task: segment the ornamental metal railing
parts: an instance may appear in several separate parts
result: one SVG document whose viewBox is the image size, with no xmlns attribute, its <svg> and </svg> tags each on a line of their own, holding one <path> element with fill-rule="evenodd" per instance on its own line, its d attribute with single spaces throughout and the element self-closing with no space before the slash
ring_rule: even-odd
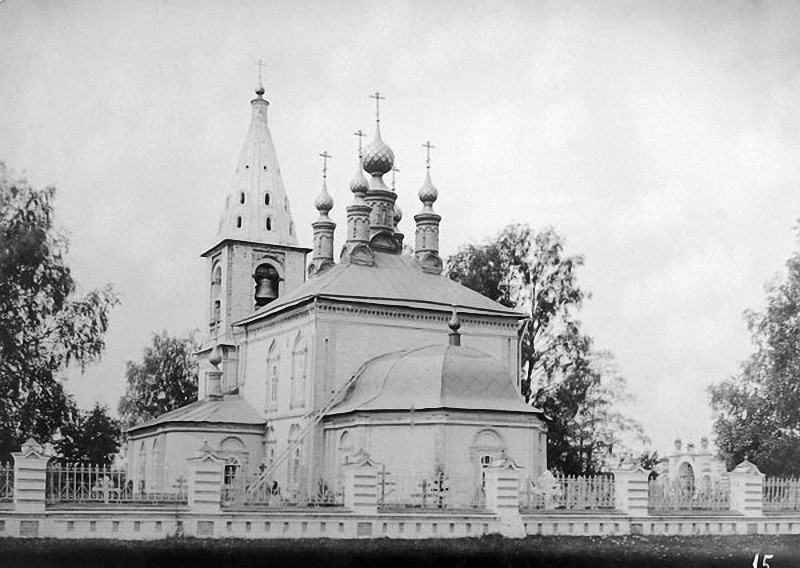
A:
<svg viewBox="0 0 800 568">
<path fill-rule="evenodd" d="M 790 478 L 768 477 L 764 479 L 763 490 L 763 511 L 796 511 L 800 510 L 800 479 L 794 477 Z"/>
<path fill-rule="evenodd" d="M 709 482 L 700 487 L 689 485 L 679 479 L 670 481 L 666 476 L 662 476 L 657 479 L 650 481 L 648 485 L 648 507 L 651 512 L 690 511 L 730 511 L 730 489 L 723 481 Z"/>
<path fill-rule="evenodd" d="M 270 482 L 264 482 L 263 469 L 258 467 L 251 469 L 241 467 L 226 474 L 222 490 L 222 504 L 226 507 L 309 508 L 336 507 L 343 506 L 343 491 L 333 487 L 323 480 L 319 480 L 309 489 L 304 489 L 296 484 L 285 487 L 274 481 Z"/>
<path fill-rule="evenodd" d="M 11 463 L 0 463 L 0 502 L 9 502 L 13 501 L 14 491 L 14 465 Z"/>
<path fill-rule="evenodd" d="M 168 503 L 179 504 L 187 502 L 188 492 L 188 485 L 186 477 L 180 473 L 174 475 L 166 469 L 163 479 L 167 480 L 170 486 L 158 491 L 153 489 L 154 484 L 144 479 L 134 479 L 123 469 L 106 466 L 96 466 L 77 464 L 54 464 L 47 467 L 45 497 L 47 504 L 69 503 L 73 504 L 90 503 L 140 503 L 155 504 Z"/>
<path fill-rule="evenodd" d="M 596 475 L 574 476 L 558 474 L 550 477 L 541 477 L 537 480 L 529 478 L 522 483 L 520 494 L 520 509 L 524 511 L 547 510 L 604 510 L 615 509 L 615 485 L 613 475 L 600 474 Z"/>
<path fill-rule="evenodd" d="M 383 469 L 378 472 L 378 507 L 383 510 L 392 509 L 482 510 L 485 506 L 485 493 L 482 479 L 473 475 L 462 475 L 440 471 L 427 475 L 395 475 Z"/>
</svg>

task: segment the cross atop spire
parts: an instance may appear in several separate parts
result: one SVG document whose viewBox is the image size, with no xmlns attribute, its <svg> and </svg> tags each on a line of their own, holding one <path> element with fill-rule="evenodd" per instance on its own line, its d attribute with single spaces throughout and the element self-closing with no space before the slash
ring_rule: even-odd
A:
<svg viewBox="0 0 800 568">
<path fill-rule="evenodd" d="M 401 171 L 397 168 L 393 166 L 391 172 L 392 170 L 392 190 L 394 191 L 396 188 L 395 181 L 396 183 L 395 176 L 396 172 L 397 172 Z"/>
<path fill-rule="evenodd" d="M 381 96 L 379 92 L 377 91 L 369 97 L 375 99 L 376 103 L 376 123 L 380 123 L 380 100 L 386 100 L 386 97 Z"/>
<path fill-rule="evenodd" d="M 256 64 L 259 68 L 258 75 L 258 82 L 257 87 L 255 92 L 258 96 L 262 96 L 264 94 L 265 90 L 263 86 L 262 79 L 262 70 L 264 66 L 263 62 L 260 58 Z"/>
<path fill-rule="evenodd" d="M 421 145 L 426 148 L 426 166 L 429 171 L 430 168 L 430 150 L 436 147 L 429 142 L 431 141 L 425 141 L 427 142 Z"/>
<path fill-rule="evenodd" d="M 354 135 L 358 137 L 358 150 L 359 158 L 362 158 L 362 138 L 366 137 L 366 134 L 360 129 L 355 132 L 354 131 Z"/>
<path fill-rule="evenodd" d="M 324 152 L 318 155 L 323 158 L 323 179 L 326 179 L 327 175 L 327 160 L 333 157 L 326 151 L 322 151 Z"/>
</svg>

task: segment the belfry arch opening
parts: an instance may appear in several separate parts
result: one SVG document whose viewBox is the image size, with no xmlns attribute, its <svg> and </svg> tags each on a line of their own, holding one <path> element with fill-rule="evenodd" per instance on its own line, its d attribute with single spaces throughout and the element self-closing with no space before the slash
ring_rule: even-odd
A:
<svg viewBox="0 0 800 568">
<path fill-rule="evenodd" d="M 253 276 L 255 283 L 255 293 L 254 297 L 256 306 L 261 307 L 276 299 L 278 296 L 280 277 L 276 268 L 268 264 L 264 263 L 257 267 Z"/>
</svg>

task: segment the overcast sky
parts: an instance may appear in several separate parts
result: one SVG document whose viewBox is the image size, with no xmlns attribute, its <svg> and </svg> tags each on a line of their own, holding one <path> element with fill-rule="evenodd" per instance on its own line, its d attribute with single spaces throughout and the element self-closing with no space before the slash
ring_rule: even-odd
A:
<svg viewBox="0 0 800 568">
<path fill-rule="evenodd" d="M 443 253 L 452 253 L 462 243 L 483 241 L 512 220 L 553 227 L 566 236 L 568 252 L 586 255 L 578 280 L 592 295 L 580 315 L 598 347 L 612 350 L 638 402 L 630 412 L 642 421 L 657 447 L 667 448 L 675 437 L 697 441 L 711 430 L 706 387 L 735 373 L 752 348 L 741 312 L 763 307 L 765 286 L 797 246 L 794 228 L 800 212 L 800 3 L 794 2 L 188 2 L 0 0 L 0 159 L 38 185 L 57 185 L 57 222 L 71 234 L 69 262 L 83 290 L 113 282 L 124 302 L 113 313 L 104 360 L 67 382 L 84 407 L 98 400 L 114 408 L 124 389 L 125 360 L 138 360 L 153 331 L 179 332 L 204 326 L 205 266 L 199 254 L 210 246 L 248 126 L 258 59 L 263 59 L 271 128 L 301 243 L 309 246 L 321 171 L 319 152 L 329 150 L 329 189 L 336 203 L 331 216 L 342 228 L 356 161 L 356 128 L 373 133 L 374 106 L 368 95 L 378 89 L 387 99 L 382 106 L 382 134 L 396 154 L 398 202 L 406 214 L 400 228 L 410 236 L 424 174 L 424 140 L 433 142 L 432 176 L 439 193 Z"/>
</svg>

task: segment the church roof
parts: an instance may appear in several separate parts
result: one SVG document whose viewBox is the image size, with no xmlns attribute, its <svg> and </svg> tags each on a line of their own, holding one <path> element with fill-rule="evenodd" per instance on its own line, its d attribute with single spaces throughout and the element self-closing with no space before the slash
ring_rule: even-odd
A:
<svg viewBox="0 0 800 568">
<path fill-rule="evenodd" d="M 164 414 L 153 420 L 136 425 L 127 431 L 131 433 L 163 424 L 186 423 L 201 423 L 251 425 L 263 425 L 266 421 L 258 412 L 239 395 L 226 395 L 221 399 L 214 399 L 200 400 Z"/>
<path fill-rule="evenodd" d="M 245 324 L 316 298 L 428 309 L 442 309 L 450 311 L 455 304 L 460 314 L 475 314 L 499 316 L 520 319 L 525 315 L 502 305 L 444 276 L 422 272 L 414 257 L 374 251 L 374 266 L 367 266 L 354 263 L 341 262 L 320 275 L 309 280 L 297 288 L 280 297 L 255 313 L 241 320 L 237 324 Z"/>
<path fill-rule="evenodd" d="M 419 348 L 394 352 L 377 357 L 362 367 L 356 380 L 347 392 L 344 399 L 330 411 L 329 416 L 357 411 L 451 409 L 456 409 L 526 413 L 540 413 L 541 411 L 526 404 L 518 391 L 512 374 L 496 359 L 490 355 L 469 347 L 453 345 L 432 345 Z"/>
</svg>

